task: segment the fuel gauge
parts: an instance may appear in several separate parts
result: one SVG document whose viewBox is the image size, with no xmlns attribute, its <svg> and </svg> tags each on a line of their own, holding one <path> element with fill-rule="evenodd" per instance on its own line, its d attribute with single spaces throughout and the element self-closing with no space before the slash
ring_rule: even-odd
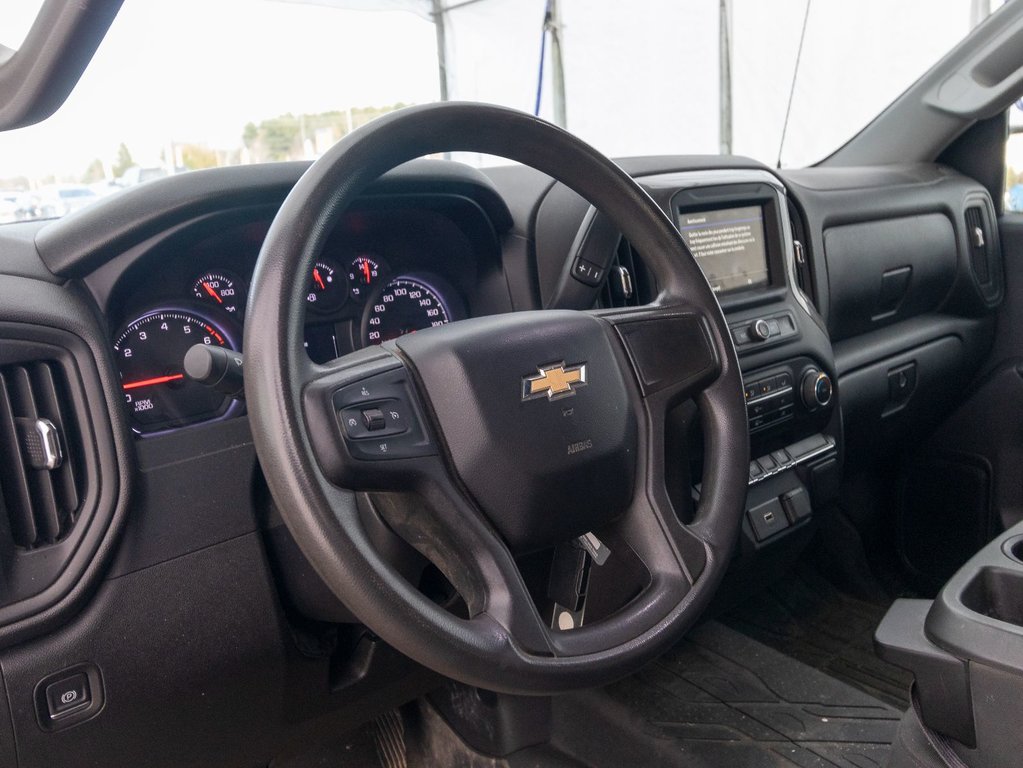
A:
<svg viewBox="0 0 1023 768">
<path fill-rule="evenodd" d="M 347 299 L 348 293 L 347 281 L 345 275 L 337 270 L 331 263 L 324 261 L 317 261 L 313 267 L 309 289 L 306 297 L 309 308 L 320 313 L 330 313 L 341 307 Z"/>
</svg>

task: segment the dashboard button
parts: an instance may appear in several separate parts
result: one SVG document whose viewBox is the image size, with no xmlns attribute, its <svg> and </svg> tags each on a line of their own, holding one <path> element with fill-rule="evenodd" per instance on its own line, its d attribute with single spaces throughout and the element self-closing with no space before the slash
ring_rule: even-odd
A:
<svg viewBox="0 0 1023 768">
<path fill-rule="evenodd" d="M 45 696 L 50 719 L 56 719 L 71 712 L 87 706 L 91 703 L 91 694 L 87 674 L 80 672 L 66 678 L 50 684 L 46 687 Z"/>
<path fill-rule="evenodd" d="M 802 519 L 808 517 L 812 514 L 812 509 L 809 496 L 803 488 L 799 487 L 785 494 L 781 498 L 781 502 L 789 521 L 793 524 Z"/>
<path fill-rule="evenodd" d="M 772 330 L 768 322 L 763 319 L 758 319 L 749 326 L 749 332 L 750 336 L 757 340 L 764 341 L 768 339 L 772 334 Z"/>
</svg>

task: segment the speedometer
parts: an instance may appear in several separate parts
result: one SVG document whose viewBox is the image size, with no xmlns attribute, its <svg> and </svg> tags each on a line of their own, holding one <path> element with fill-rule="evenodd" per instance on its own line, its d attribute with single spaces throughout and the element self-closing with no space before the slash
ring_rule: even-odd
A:
<svg viewBox="0 0 1023 768">
<path fill-rule="evenodd" d="M 114 346 L 123 392 L 134 430 L 143 434 L 214 418 L 226 413 L 232 402 L 222 394 L 186 377 L 183 366 L 184 355 L 194 343 L 234 348 L 225 331 L 194 313 L 173 309 L 152 311 L 130 323 L 116 338 Z"/>
<path fill-rule="evenodd" d="M 377 293 L 371 297 L 363 322 L 363 339 L 366 345 L 375 345 L 416 331 L 450 322 L 452 318 L 450 304 L 434 286 L 437 281 L 431 280 L 432 285 L 423 279 L 413 276 L 400 276 L 391 280 Z"/>
</svg>

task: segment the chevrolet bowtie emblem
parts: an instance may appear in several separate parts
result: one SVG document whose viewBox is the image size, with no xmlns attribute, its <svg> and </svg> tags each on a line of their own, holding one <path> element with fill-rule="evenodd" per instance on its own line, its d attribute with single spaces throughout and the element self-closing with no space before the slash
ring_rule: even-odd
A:
<svg viewBox="0 0 1023 768">
<path fill-rule="evenodd" d="M 550 400 L 571 396 L 575 394 L 578 388 L 586 385 L 586 364 L 581 364 L 566 366 L 563 362 L 556 364 L 538 367 L 538 375 L 524 377 L 522 381 L 522 400 L 526 401 L 545 396 Z"/>
</svg>

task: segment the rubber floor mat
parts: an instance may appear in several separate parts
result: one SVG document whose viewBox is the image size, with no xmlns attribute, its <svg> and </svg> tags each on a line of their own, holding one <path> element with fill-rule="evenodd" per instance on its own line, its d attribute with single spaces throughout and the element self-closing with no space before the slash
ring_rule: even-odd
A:
<svg viewBox="0 0 1023 768">
<path fill-rule="evenodd" d="M 873 632 L 885 614 L 887 606 L 862 601 L 842 593 L 812 570 L 798 570 L 791 573 L 764 592 L 749 600 L 721 619 L 725 624 L 783 653 L 818 669 L 903 710 L 908 709 L 911 674 L 878 658 L 873 650 Z"/>
<path fill-rule="evenodd" d="M 865 768 L 884 766 L 902 712 L 871 696 L 715 621 L 692 631 L 681 644 L 641 672 L 604 689 L 554 698 L 555 723 L 552 741 L 562 751 L 590 766 L 658 766 L 775 768 L 779 766 Z"/>
</svg>

